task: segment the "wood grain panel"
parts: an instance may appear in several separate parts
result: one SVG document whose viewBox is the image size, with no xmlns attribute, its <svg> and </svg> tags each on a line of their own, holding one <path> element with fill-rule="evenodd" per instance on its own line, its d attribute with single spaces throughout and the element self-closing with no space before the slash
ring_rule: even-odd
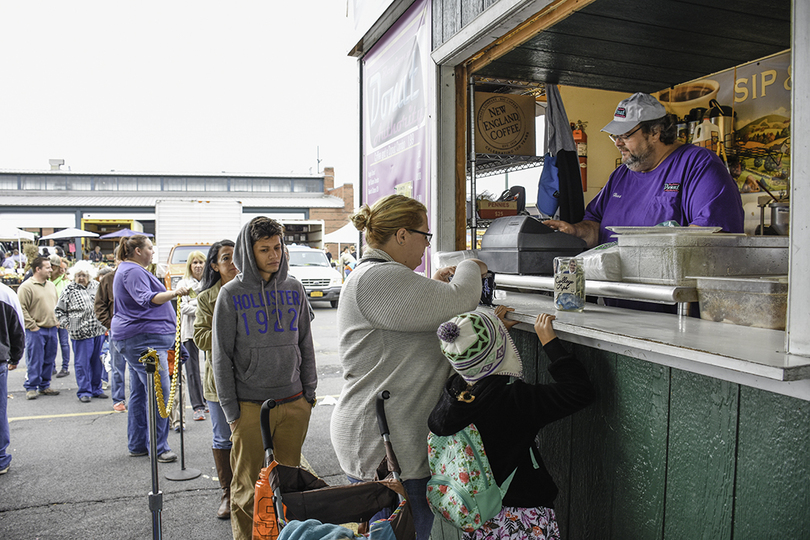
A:
<svg viewBox="0 0 810 540">
<path fill-rule="evenodd" d="M 483 11 L 483 0 L 461 0 L 461 27 L 463 28 L 466 26 Z"/>
<path fill-rule="evenodd" d="M 742 387 L 740 393 L 740 419 L 737 466 L 736 505 L 734 509 L 733 538 L 760 538 L 803 539 L 810 538 L 810 403 L 748 387 Z"/>
<path fill-rule="evenodd" d="M 572 416 L 571 468 L 568 481 L 570 494 L 565 525 L 560 524 L 562 537 L 573 540 L 601 540 L 609 538 L 613 516 L 612 505 L 614 479 L 613 475 L 617 428 L 619 420 L 616 416 L 616 366 L 617 362 L 615 354 L 577 345 L 570 349 L 585 366 L 597 392 L 596 401 L 587 408 Z"/>
<path fill-rule="evenodd" d="M 610 418 L 615 420 L 614 430 L 610 434 L 613 440 L 610 475 L 614 476 L 611 538 L 632 538 L 636 540 L 657 539 L 661 537 L 664 511 L 667 436 L 669 405 L 669 368 L 625 356 L 618 356 L 616 365 L 615 412 Z"/>
<path fill-rule="evenodd" d="M 709 540 L 731 539 L 738 412 L 739 385 L 672 369 L 671 381 L 670 421 L 665 524 L 664 538 L 691 538 L 695 536 Z"/>
</svg>

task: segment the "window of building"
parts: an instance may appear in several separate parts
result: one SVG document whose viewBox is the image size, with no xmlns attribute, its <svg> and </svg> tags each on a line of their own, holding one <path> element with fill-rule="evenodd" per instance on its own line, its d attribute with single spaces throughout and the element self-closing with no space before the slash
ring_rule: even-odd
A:
<svg viewBox="0 0 810 540">
<path fill-rule="evenodd" d="M 164 179 L 163 186 L 164 191 L 186 191 L 186 178 L 178 177 L 168 177 Z M 156 189 L 160 189 L 159 187 Z"/>
<path fill-rule="evenodd" d="M 92 178 L 89 176 L 74 176 L 65 178 L 66 186 L 65 188 L 56 188 L 56 189 L 79 190 L 88 190 L 88 191 L 92 189 Z"/>
<path fill-rule="evenodd" d="M 117 178 L 118 190 L 121 191 L 138 191 L 138 181 L 137 177 L 123 176 Z"/>
<path fill-rule="evenodd" d="M 95 177 L 95 190 L 100 191 L 114 190 L 118 190 L 118 185 L 117 178 L 113 177 L 105 176 Z"/>
<path fill-rule="evenodd" d="M 216 180 L 211 178 L 199 177 L 187 177 L 186 180 L 186 189 L 189 191 L 205 191 L 207 184 L 211 183 Z"/>
<path fill-rule="evenodd" d="M 0 189 L 9 190 L 17 190 L 19 186 L 18 185 L 18 178 L 11 176 L 0 176 Z"/>
<path fill-rule="evenodd" d="M 304 180 L 297 180 L 293 181 L 293 192 L 299 193 L 303 193 L 322 192 L 323 190 L 322 182 L 319 180 L 309 179 Z"/>
<path fill-rule="evenodd" d="M 269 182 L 269 192 L 286 192 L 288 193 L 292 191 L 291 181 L 287 179 L 271 179 Z"/>
<path fill-rule="evenodd" d="M 137 190 L 161 191 L 161 178 L 157 177 L 136 177 L 137 183 Z"/>
<path fill-rule="evenodd" d="M 230 191 L 245 192 L 250 191 L 251 186 L 249 180 L 244 178 L 231 178 L 230 181 L 231 187 Z"/>
<path fill-rule="evenodd" d="M 204 188 L 199 188 L 207 191 L 229 191 L 229 178 L 207 178 L 204 185 Z M 188 184 L 191 185 L 191 179 Z"/>
<path fill-rule="evenodd" d="M 22 184 L 22 189 L 27 190 L 40 190 L 45 189 L 46 183 L 43 177 L 39 176 L 21 176 Z"/>
</svg>

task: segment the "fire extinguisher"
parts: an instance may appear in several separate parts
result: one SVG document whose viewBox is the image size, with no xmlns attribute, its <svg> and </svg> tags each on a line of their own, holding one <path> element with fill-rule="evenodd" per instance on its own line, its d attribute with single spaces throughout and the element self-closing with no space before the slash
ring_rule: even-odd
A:
<svg viewBox="0 0 810 540">
<path fill-rule="evenodd" d="M 587 124 L 582 122 L 581 120 L 577 120 L 576 124 L 572 123 L 571 125 L 573 132 L 573 138 L 577 145 L 577 153 L 580 169 L 583 193 L 587 191 L 587 136 L 584 130 Z"/>
</svg>

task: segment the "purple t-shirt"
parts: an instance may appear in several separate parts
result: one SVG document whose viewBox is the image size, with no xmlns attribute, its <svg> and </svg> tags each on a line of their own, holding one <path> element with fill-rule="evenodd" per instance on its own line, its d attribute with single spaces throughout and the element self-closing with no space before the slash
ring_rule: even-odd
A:
<svg viewBox="0 0 810 540">
<path fill-rule="evenodd" d="M 651 172 L 634 172 L 622 165 L 612 173 L 608 182 L 586 209 L 584 220 L 600 222 L 599 244 L 615 241 L 615 235 L 604 227 L 611 226 L 654 226 L 673 219 L 683 226 L 720 226 L 724 232 L 743 233 L 744 214 L 738 187 L 719 158 L 706 148 L 685 144 L 675 150 Z"/>
<path fill-rule="evenodd" d="M 176 314 L 170 301 L 158 306 L 150 301 L 157 294 L 166 291 L 164 285 L 152 274 L 138 264 L 130 262 L 121 262 L 116 271 L 113 282 L 114 312 L 110 329 L 114 340 L 124 340 L 143 333 L 164 334 L 175 334 Z"/>
</svg>

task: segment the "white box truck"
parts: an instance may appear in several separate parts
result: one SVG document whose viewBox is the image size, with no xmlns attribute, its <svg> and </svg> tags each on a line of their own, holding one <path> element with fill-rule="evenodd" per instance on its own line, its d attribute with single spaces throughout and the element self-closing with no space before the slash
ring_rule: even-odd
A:
<svg viewBox="0 0 810 540">
<path fill-rule="evenodd" d="M 242 225 L 242 202 L 227 200 L 212 201 L 185 199 L 156 200 L 156 221 L 155 232 L 156 262 L 166 266 L 165 283 L 168 289 L 173 289 L 175 285 L 183 276 L 188 255 L 197 250 L 202 251 L 206 256 L 211 244 L 222 239 L 230 239 L 235 241 Z"/>
</svg>

